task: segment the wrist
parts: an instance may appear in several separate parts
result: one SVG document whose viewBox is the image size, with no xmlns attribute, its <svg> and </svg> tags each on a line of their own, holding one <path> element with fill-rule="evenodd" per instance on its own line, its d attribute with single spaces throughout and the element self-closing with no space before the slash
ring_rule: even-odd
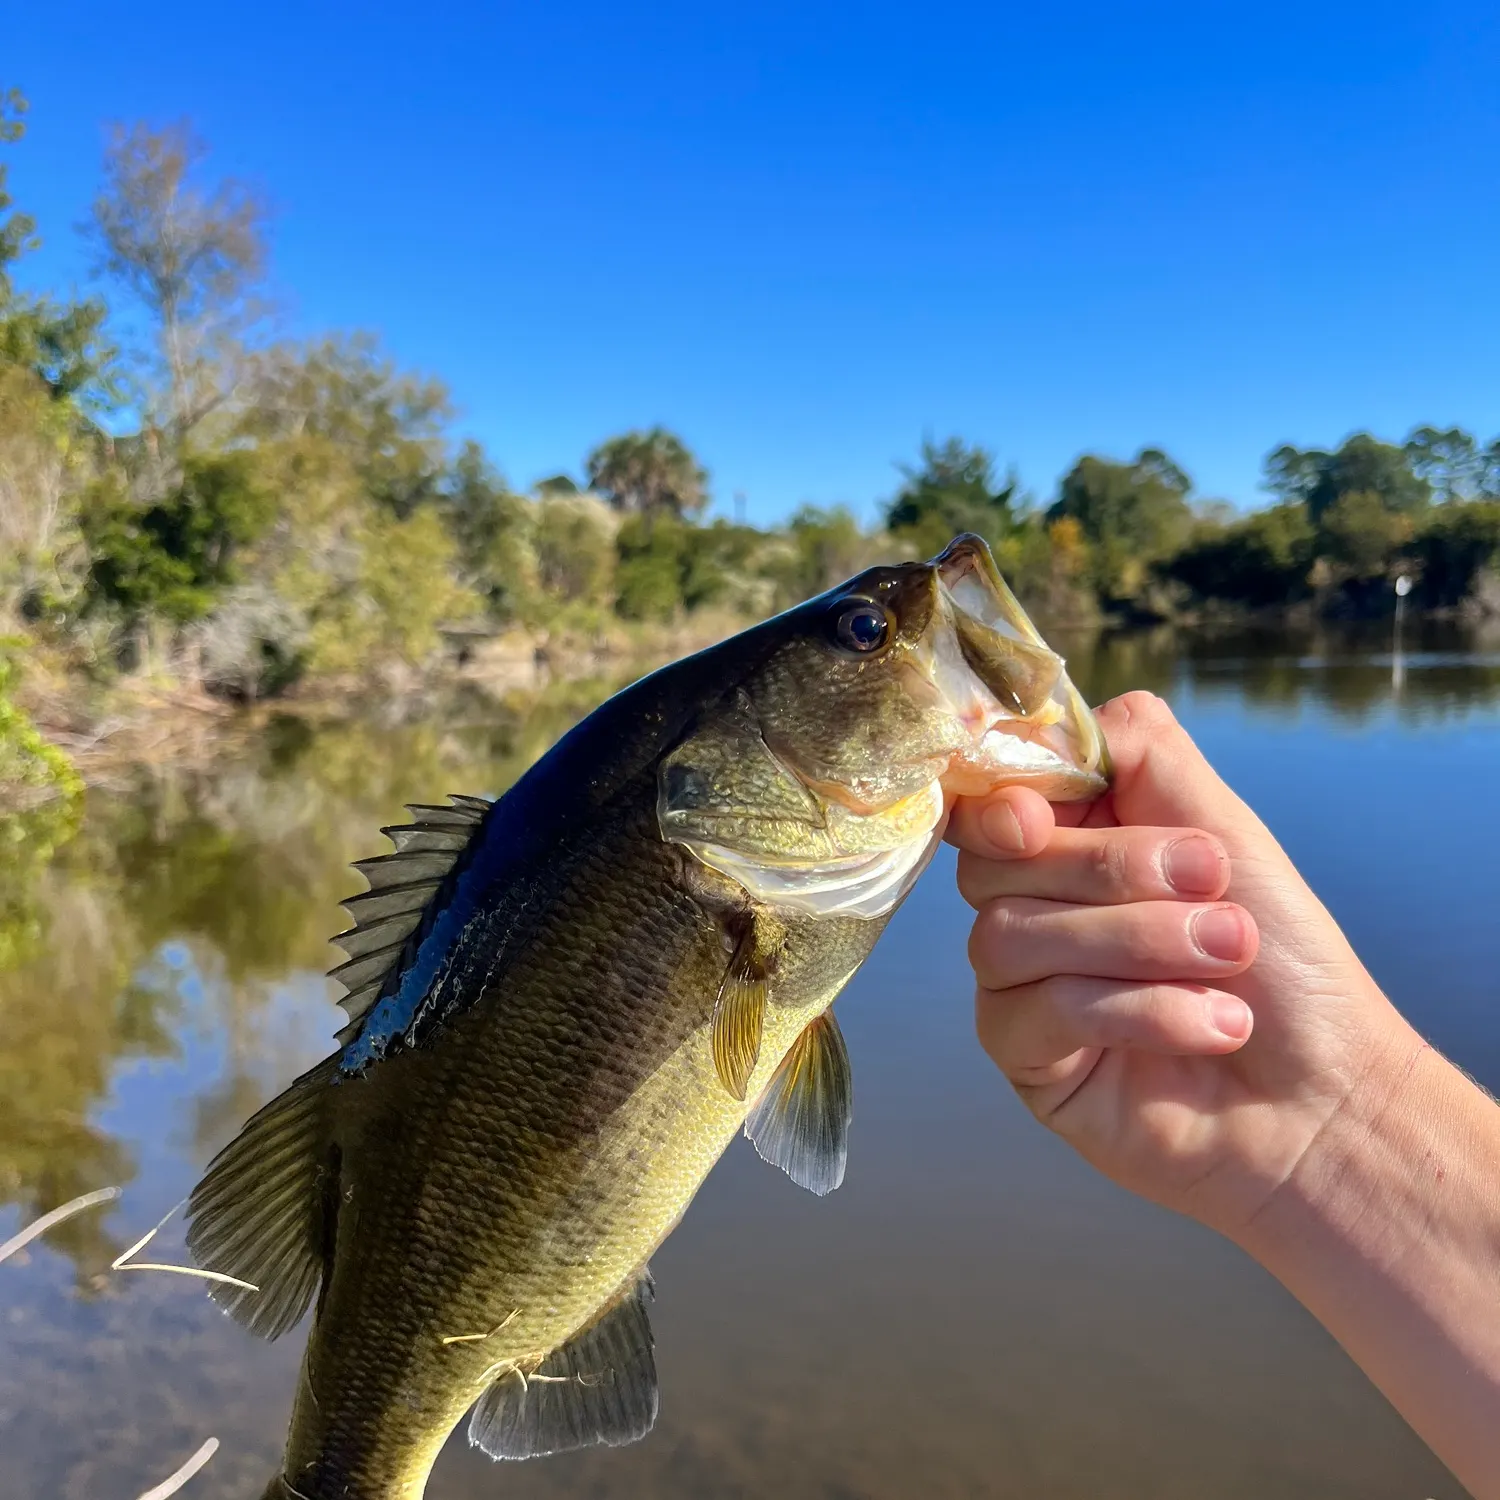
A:
<svg viewBox="0 0 1500 1500">
<path fill-rule="evenodd" d="M 1399 1017 L 1377 1049 L 1377 1060 L 1353 1083 L 1341 1103 L 1322 1124 L 1286 1178 L 1234 1237 L 1240 1246 L 1274 1273 L 1320 1243 L 1335 1243 L 1374 1262 L 1401 1251 L 1402 1242 L 1423 1229 L 1438 1229 L 1447 1216 L 1464 1221 L 1467 1195 L 1475 1187 L 1468 1143 L 1476 1131 L 1500 1129 L 1500 1113 L 1484 1094 Z"/>
<path fill-rule="evenodd" d="M 1391 1037 L 1387 1054 L 1329 1119 L 1289 1176 L 1235 1239 L 1326 1327 L 1415 1429 L 1476 1494 L 1500 1494 L 1500 1319 L 1493 1315 L 1500 1270 L 1500 1106 L 1404 1024 Z"/>
<path fill-rule="evenodd" d="M 1243 1249 L 1270 1269 L 1311 1237 L 1330 1235 L 1342 1239 L 1363 1225 L 1368 1234 L 1389 1218 L 1382 1206 L 1403 1194 L 1410 1172 L 1413 1121 L 1427 1108 L 1418 1097 L 1428 1084 L 1425 1060 L 1432 1050 L 1422 1037 L 1398 1020 L 1374 1051 L 1377 1059 L 1348 1083 L 1348 1089 L 1316 1127 L 1287 1174 L 1234 1237 Z"/>
</svg>

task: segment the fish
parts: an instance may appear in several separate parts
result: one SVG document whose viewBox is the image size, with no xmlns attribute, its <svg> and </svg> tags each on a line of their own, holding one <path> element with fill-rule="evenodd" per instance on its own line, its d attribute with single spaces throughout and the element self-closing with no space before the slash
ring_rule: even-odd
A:
<svg viewBox="0 0 1500 1500">
<path fill-rule="evenodd" d="M 282 1461 L 266 1500 L 417 1500 L 442 1445 L 468 1414 L 468 1441 L 496 1459 L 515 1460 L 644 1438 L 658 1415 L 650 1262 L 737 1133 L 800 1187 L 824 1196 L 843 1182 L 853 1110 L 850 1059 L 831 1007 L 934 855 L 954 796 L 1020 783 L 1058 801 L 1098 798 L 1110 783 L 1105 743 L 1091 710 L 1009 589 L 982 539 L 963 534 L 932 560 L 871 568 L 815 598 L 638 680 L 586 716 L 496 800 L 464 795 L 410 807 L 413 822 L 384 830 L 395 850 L 357 863 L 370 888 L 344 903 L 355 924 L 335 940 L 349 957 L 334 973 L 348 991 L 339 1047 L 256 1114 L 208 1167 L 188 1200 L 188 1248 L 223 1309 L 254 1334 L 276 1339 L 313 1311 Z"/>
</svg>

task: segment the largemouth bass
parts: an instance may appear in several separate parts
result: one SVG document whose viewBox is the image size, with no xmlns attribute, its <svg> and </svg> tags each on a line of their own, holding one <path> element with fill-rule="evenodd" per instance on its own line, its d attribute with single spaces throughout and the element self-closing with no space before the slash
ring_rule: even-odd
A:
<svg viewBox="0 0 1500 1500">
<path fill-rule="evenodd" d="M 246 1328 L 273 1339 L 297 1324 L 317 1297 L 282 1465 L 267 1500 L 416 1500 L 445 1439 L 468 1411 L 470 1441 L 497 1458 L 515 1459 L 642 1438 L 657 1416 L 649 1262 L 737 1131 L 802 1187 L 824 1194 L 842 1182 L 852 1110 L 849 1059 L 830 1009 L 937 848 L 949 795 L 1026 782 L 1056 800 L 1097 797 L 1107 784 L 1103 741 L 1092 714 L 1002 580 L 983 541 L 961 536 L 933 561 L 870 569 L 830 592 L 639 681 L 593 711 L 494 803 L 466 796 L 415 809 L 413 824 L 387 830 L 396 852 L 360 863 L 371 889 L 346 903 L 356 925 L 340 937 L 348 1017 L 340 1048 L 252 1118 L 191 1194 L 189 1244 L 198 1265 L 246 1282 L 213 1293 Z"/>
</svg>

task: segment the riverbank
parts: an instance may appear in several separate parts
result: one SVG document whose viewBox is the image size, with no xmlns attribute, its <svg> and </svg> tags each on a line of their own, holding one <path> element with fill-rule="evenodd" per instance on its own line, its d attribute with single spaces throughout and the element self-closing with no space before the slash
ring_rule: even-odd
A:
<svg viewBox="0 0 1500 1500">
<path fill-rule="evenodd" d="M 9 678 L 0 681 L 0 750 L 0 813 L 24 811 L 50 799 L 67 799 L 86 786 L 120 790 L 141 772 L 201 769 L 237 752 L 282 717 L 317 725 L 362 716 L 395 725 L 424 717 L 459 693 L 492 703 L 497 713 L 523 716 L 542 694 L 566 698 L 571 683 L 584 703 L 668 662 L 711 645 L 751 622 L 727 613 L 705 611 L 673 626 L 623 626 L 586 636 L 560 636 L 520 631 L 453 634 L 440 655 L 420 666 L 397 661 L 370 675 L 307 677 L 277 696 L 246 702 L 210 690 L 180 663 L 100 681 L 40 647 L 11 646 Z"/>
</svg>

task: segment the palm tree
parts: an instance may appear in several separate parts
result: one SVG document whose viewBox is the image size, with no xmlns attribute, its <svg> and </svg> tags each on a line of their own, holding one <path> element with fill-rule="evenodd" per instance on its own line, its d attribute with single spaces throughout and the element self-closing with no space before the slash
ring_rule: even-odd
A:
<svg viewBox="0 0 1500 1500">
<path fill-rule="evenodd" d="M 679 438 L 659 425 L 644 431 L 633 431 L 603 442 L 587 457 L 586 466 L 590 487 L 604 496 L 617 510 L 651 516 L 665 512 L 681 517 L 697 513 L 707 503 L 707 472 Z"/>
</svg>

